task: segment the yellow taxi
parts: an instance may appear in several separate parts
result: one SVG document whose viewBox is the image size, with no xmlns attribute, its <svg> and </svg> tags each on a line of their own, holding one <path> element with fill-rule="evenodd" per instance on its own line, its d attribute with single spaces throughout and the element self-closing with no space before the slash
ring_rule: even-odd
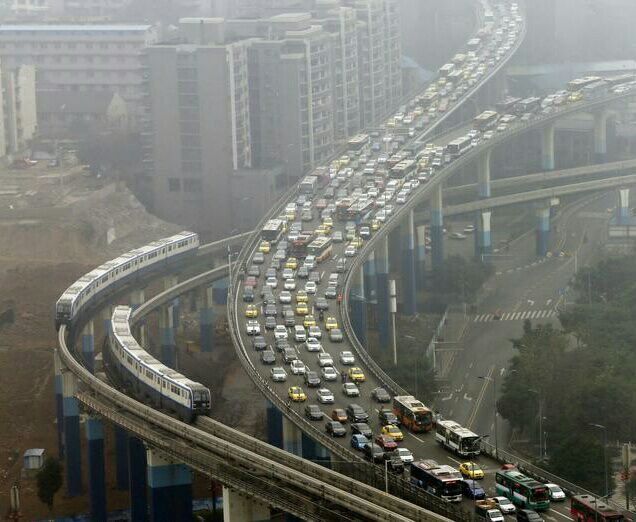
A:
<svg viewBox="0 0 636 522">
<path fill-rule="evenodd" d="M 396 441 L 403 441 L 404 437 L 400 429 L 394 425 L 390 424 L 383 427 L 381 431 L 381 435 L 386 435 L 392 437 Z"/>
<path fill-rule="evenodd" d="M 355 383 L 360 383 L 365 382 L 366 378 L 360 367 L 353 367 L 349 369 L 348 374 L 350 380 Z"/>
<path fill-rule="evenodd" d="M 323 226 L 333 227 L 333 219 L 330 217 L 325 217 L 323 221 Z"/>
<path fill-rule="evenodd" d="M 288 389 L 288 397 L 294 402 L 302 402 L 306 401 L 307 397 L 301 387 L 297 386 L 293 386 Z"/>
<path fill-rule="evenodd" d="M 249 304 L 246 308 L 245 311 L 245 317 L 250 318 L 254 318 L 258 317 L 259 312 L 257 307 L 253 304 Z"/>
<path fill-rule="evenodd" d="M 308 301 L 308 295 L 306 291 L 302 290 L 298 290 L 296 294 L 296 302 L 299 303 L 307 303 Z"/>
<path fill-rule="evenodd" d="M 298 315 L 303 316 L 308 314 L 309 310 L 307 304 L 308 303 L 300 302 L 296 304 L 296 315 Z"/>
<path fill-rule="evenodd" d="M 315 229 L 314 233 L 319 236 L 328 236 L 329 234 L 328 228 L 321 225 Z"/>
<path fill-rule="evenodd" d="M 360 249 L 361 248 L 363 244 L 363 240 L 361 237 L 357 236 L 351 240 L 350 244 L 354 246 L 356 249 Z"/>
<path fill-rule="evenodd" d="M 311 326 L 316 326 L 316 321 L 313 315 L 306 315 L 303 320 L 303 324 L 305 328 L 309 328 Z"/>
<path fill-rule="evenodd" d="M 294 270 L 297 268 L 298 264 L 297 260 L 295 257 L 292 257 L 288 258 L 285 264 L 285 268 L 288 268 Z"/>
<path fill-rule="evenodd" d="M 262 241 L 260 244 L 258 249 L 260 253 L 267 254 L 270 252 L 271 247 L 269 242 L 267 241 Z"/>
<path fill-rule="evenodd" d="M 333 317 L 328 317 L 325 323 L 325 327 L 327 331 L 331 330 L 332 329 L 338 328 L 338 324 L 335 318 Z"/>
<path fill-rule="evenodd" d="M 373 231 L 377 231 L 380 227 L 381 225 L 379 220 L 375 219 L 374 218 L 371 222 L 371 228 Z"/>
<path fill-rule="evenodd" d="M 473 462 L 468 461 L 460 464 L 459 469 L 460 472 L 464 477 L 474 479 L 484 479 L 484 473 L 480 466 Z"/>
</svg>

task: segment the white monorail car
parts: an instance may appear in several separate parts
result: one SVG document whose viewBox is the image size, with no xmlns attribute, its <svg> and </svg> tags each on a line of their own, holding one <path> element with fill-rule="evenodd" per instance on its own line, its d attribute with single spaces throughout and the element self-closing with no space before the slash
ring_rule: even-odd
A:
<svg viewBox="0 0 636 522">
<path fill-rule="evenodd" d="M 197 250 L 199 245 L 199 238 L 197 233 L 184 231 L 173 236 L 155 241 L 149 244 L 126 253 L 94 269 L 73 283 L 62 295 L 57 301 L 55 318 L 56 328 L 63 324 L 71 327 L 78 316 L 80 310 L 88 306 L 99 295 L 113 291 L 132 277 L 137 277 L 145 272 L 160 268 L 175 261 L 184 255 L 191 254 Z"/>
<path fill-rule="evenodd" d="M 209 389 L 201 384 L 193 381 L 163 364 L 143 349 L 132 335 L 130 325 L 131 308 L 127 306 L 117 306 L 112 315 L 112 327 L 109 334 L 111 358 L 122 380 L 131 387 L 134 394 L 140 399 L 148 399 L 158 408 L 173 411 L 184 421 L 191 422 L 195 416 L 209 413 L 211 397 Z"/>
</svg>

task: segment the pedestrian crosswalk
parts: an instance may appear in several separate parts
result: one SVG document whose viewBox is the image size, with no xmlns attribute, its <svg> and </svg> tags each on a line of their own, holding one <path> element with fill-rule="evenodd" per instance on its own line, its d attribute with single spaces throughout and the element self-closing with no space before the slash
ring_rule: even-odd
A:
<svg viewBox="0 0 636 522">
<path fill-rule="evenodd" d="M 505 321 L 513 321 L 529 319 L 545 319 L 553 317 L 556 317 L 557 313 L 554 309 L 545 309 L 541 310 L 532 310 L 512 312 L 501 312 L 496 318 L 496 315 L 492 313 L 480 314 L 475 315 L 472 322 L 486 322 L 498 320 Z"/>
</svg>

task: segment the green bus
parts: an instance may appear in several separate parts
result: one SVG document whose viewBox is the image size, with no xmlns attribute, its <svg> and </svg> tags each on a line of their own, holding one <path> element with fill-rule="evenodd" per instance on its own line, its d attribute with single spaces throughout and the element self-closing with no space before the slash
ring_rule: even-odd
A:
<svg viewBox="0 0 636 522">
<path fill-rule="evenodd" d="M 515 470 L 502 470 L 496 472 L 496 488 L 497 494 L 507 497 L 515 504 L 523 508 L 527 508 L 539 511 L 548 509 L 550 505 L 548 488 L 543 484 Z"/>
</svg>

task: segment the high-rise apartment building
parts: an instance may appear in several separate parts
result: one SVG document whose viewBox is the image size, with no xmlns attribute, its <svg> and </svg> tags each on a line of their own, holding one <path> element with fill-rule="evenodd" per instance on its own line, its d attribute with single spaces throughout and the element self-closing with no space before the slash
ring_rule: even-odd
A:
<svg viewBox="0 0 636 522">
<path fill-rule="evenodd" d="M 35 67 L 24 65 L 13 69 L 2 67 L 0 72 L 2 89 L 2 121 L 3 125 L 2 140 L 0 147 L 0 156 L 4 156 L 24 150 L 34 136 L 37 128 L 36 100 L 35 87 Z"/>
</svg>

